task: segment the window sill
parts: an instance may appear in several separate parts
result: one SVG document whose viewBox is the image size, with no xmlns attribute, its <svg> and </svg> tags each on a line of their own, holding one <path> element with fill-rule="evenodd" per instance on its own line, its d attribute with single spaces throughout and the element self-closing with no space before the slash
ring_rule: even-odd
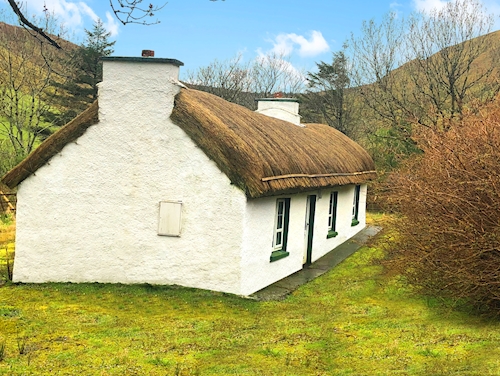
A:
<svg viewBox="0 0 500 376">
<path fill-rule="evenodd" d="M 338 235 L 338 232 L 331 230 L 329 230 L 327 235 L 327 239 L 335 237 Z"/>
<path fill-rule="evenodd" d="M 281 250 L 277 250 L 279 251 L 273 251 L 270 258 L 270 262 L 273 262 L 286 257 L 289 255 L 289 252 L 288 252 Z"/>
<path fill-rule="evenodd" d="M 357 225 L 359 224 L 359 220 L 355 219 L 353 219 L 351 225 L 352 227 Z"/>
</svg>

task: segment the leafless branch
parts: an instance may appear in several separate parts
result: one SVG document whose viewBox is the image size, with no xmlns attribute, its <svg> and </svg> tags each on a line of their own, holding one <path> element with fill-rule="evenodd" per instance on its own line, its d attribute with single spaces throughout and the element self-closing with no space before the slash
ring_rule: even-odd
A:
<svg viewBox="0 0 500 376">
<path fill-rule="evenodd" d="M 390 246 L 392 258 L 388 265 L 405 275 L 412 284 L 425 294 L 438 295 L 471 303 L 476 307 L 487 308 L 500 314 L 500 165 L 500 107 L 496 101 L 482 107 L 479 114 L 466 113 L 462 119 L 453 119 L 454 124 L 447 133 L 426 129 L 418 132 L 416 139 L 423 152 L 421 156 L 406 161 L 402 169 L 391 174 L 387 184 L 388 200 L 391 208 L 399 213 L 396 223 L 398 234 Z"/>
<path fill-rule="evenodd" d="M 139 24 L 148 25 L 156 24 L 160 22 L 159 20 L 152 22 L 147 22 L 145 19 L 148 17 L 153 17 L 155 13 L 162 9 L 167 3 L 160 6 L 156 6 L 151 3 L 146 6 L 142 6 L 143 0 L 109 0 L 112 9 L 117 19 L 124 25 L 131 23 L 135 23 Z"/>
<path fill-rule="evenodd" d="M 15 0 L 8 0 L 8 2 L 14 12 L 18 17 L 21 24 L 29 28 L 34 31 L 44 39 L 48 41 L 51 45 L 58 49 L 61 49 L 61 46 L 53 39 L 43 31 L 43 30 L 32 23 L 26 18 L 18 6 Z"/>
</svg>

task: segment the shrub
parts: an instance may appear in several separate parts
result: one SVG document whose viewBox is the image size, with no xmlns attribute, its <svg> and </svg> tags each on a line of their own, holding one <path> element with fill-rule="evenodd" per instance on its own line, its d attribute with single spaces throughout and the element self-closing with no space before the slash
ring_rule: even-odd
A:
<svg viewBox="0 0 500 376">
<path fill-rule="evenodd" d="M 408 280 L 424 293 L 449 297 L 500 313 L 500 104 L 494 104 L 477 114 L 468 116 L 446 132 L 423 131 L 415 138 L 423 154 L 405 162 L 404 167 L 392 174 L 388 184 L 390 188 L 390 203 L 401 215 L 398 221 L 399 237 L 392 248 L 394 257 L 393 265 L 407 276 Z"/>
</svg>

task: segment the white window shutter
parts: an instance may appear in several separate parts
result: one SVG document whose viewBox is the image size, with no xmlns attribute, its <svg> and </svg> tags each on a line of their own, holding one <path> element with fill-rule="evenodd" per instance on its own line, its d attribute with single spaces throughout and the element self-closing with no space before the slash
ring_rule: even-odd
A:
<svg viewBox="0 0 500 376">
<path fill-rule="evenodd" d="M 158 235 L 167 236 L 180 236 L 181 231 L 182 209 L 182 202 L 178 201 L 160 201 L 159 221 L 158 230 Z"/>
</svg>

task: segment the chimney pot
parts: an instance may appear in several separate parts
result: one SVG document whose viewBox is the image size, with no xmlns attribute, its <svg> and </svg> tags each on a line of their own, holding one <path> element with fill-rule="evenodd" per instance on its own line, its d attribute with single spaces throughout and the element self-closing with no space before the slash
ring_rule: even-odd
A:
<svg viewBox="0 0 500 376">
<path fill-rule="evenodd" d="M 152 50 L 142 50 L 142 57 L 154 57 L 154 51 Z"/>
</svg>

